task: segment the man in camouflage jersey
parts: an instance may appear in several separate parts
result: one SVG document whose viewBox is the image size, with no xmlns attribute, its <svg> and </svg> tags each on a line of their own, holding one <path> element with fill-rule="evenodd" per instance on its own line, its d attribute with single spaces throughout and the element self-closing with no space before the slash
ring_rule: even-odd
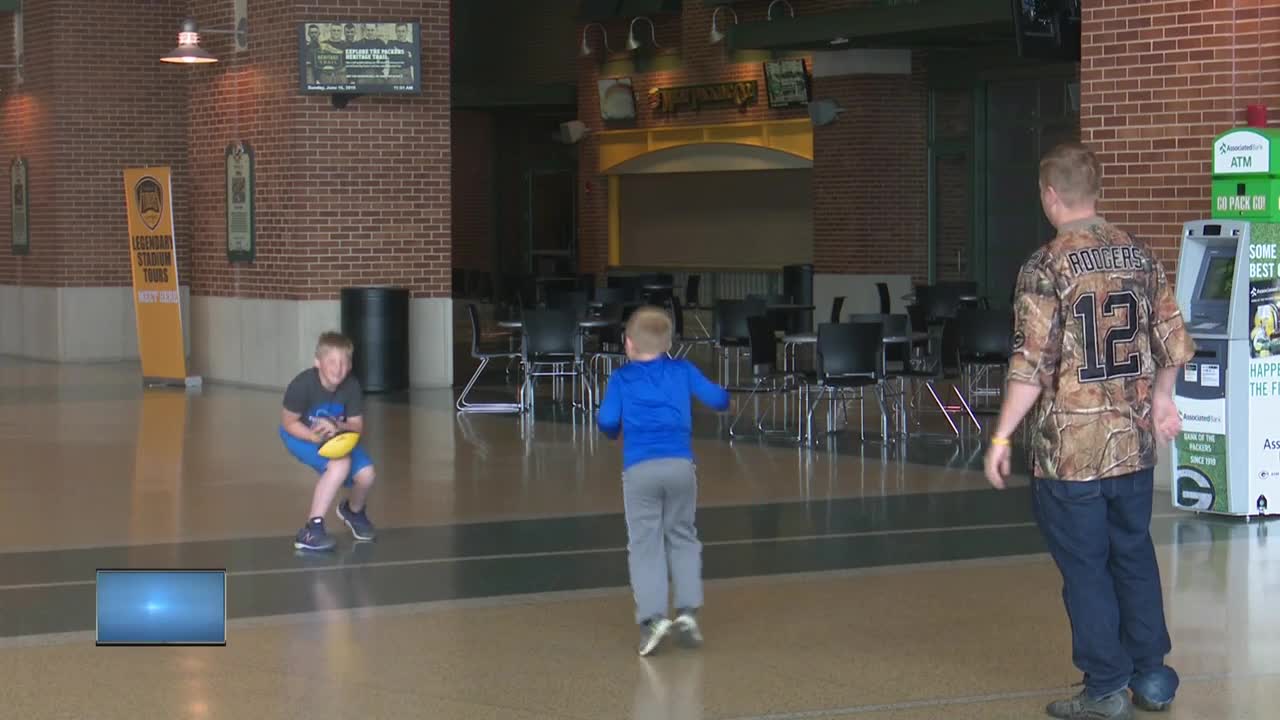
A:
<svg viewBox="0 0 1280 720">
<path fill-rule="evenodd" d="M 1069 144 L 1053 149 L 1040 163 L 1042 209 L 1059 234 L 1025 263 L 1018 277 L 1008 387 L 984 468 L 991 485 L 1003 489 L 1010 472 L 1010 435 L 1034 406 L 1029 432 L 1034 469 L 1031 492 L 1035 519 L 1064 580 L 1063 596 L 1071 626 L 1074 661 L 1084 674 L 1084 690 L 1076 697 L 1052 703 L 1046 710 L 1052 717 L 1100 720 L 1133 717 L 1133 704 L 1148 710 L 1163 710 L 1173 701 L 1178 675 L 1163 663 L 1171 645 L 1165 621 L 1159 571 L 1150 534 L 1156 442 L 1169 442 L 1181 429 L 1172 393 L 1178 370 L 1195 352 L 1164 270 L 1149 248 L 1095 214 L 1102 172 L 1094 154 L 1080 144 Z"/>
</svg>

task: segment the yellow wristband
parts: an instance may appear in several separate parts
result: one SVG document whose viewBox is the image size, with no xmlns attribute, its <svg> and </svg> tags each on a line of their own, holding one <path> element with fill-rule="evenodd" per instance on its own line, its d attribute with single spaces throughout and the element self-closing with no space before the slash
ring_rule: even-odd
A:
<svg viewBox="0 0 1280 720">
<path fill-rule="evenodd" d="M 989 440 L 993 446 L 1011 446 L 1011 441 L 1007 438 L 994 436 Z"/>
</svg>

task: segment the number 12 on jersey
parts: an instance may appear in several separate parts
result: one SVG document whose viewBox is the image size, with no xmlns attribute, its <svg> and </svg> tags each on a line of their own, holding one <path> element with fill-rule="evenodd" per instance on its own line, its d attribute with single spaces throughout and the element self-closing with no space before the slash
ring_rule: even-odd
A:
<svg viewBox="0 0 1280 720">
<path fill-rule="evenodd" d="M 1083 366 L 1078 371 L 1080 383 L 1100 382 L 1114 379 L 1139 376 L 1141 368 L 1139 353 L 1131 352 L 1121 361 L 1121 346 L 1131 343 L 1136 339 L 1138 330 L 1138 299 L 1133 291 L 1126 290 L 1108 293 L 1102 303 L 1102 315 L 1107 318 L 1115 317 L 1121 310 L 1123 322 L 1110 327 L 1100 342 L 1097 296 L 1094 292 L 1082 293 L 1073 305 L 1073 315 L 1082 322 L 1082 339 L 1084 346 Z"/>
</svg>

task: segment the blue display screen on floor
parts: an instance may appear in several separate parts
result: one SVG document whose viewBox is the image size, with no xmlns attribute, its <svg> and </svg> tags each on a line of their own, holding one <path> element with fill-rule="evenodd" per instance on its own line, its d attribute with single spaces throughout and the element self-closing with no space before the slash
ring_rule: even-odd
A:
<svg viewBox="0 0 1280 720">
<path fill-rule="evenodd" d="M 97 645 L 226 645 L 226 570 L 97 570 L 96 590 Z"/>
</svg>

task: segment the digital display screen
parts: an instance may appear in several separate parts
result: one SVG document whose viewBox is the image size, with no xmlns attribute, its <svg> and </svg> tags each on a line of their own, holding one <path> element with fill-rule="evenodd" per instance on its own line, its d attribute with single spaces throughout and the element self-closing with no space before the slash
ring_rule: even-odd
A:
<svg viewBox="0 0 1280 720">
<path fill-rule="evenodd" d="M 299 43 L 301 87 L 304 92 L 346 94 L 419 93 L 421 89 L 421 48 L 419 22 L 400 22 L 312 21 L 299 24 Z"/>
<path fill-rule="evenodd" d="M 1236 258 L 1232 256 L 1219 256 L 1210 258 L 1201 288 L 1200 299 L 1209 300 L 1228 300 L 1231 295 Z"/>
<path fill-rule="evenodd" d="M 97 645 L 226 645 L 226 570 L 98 570 L 96 586 Z"/>
</svg>

